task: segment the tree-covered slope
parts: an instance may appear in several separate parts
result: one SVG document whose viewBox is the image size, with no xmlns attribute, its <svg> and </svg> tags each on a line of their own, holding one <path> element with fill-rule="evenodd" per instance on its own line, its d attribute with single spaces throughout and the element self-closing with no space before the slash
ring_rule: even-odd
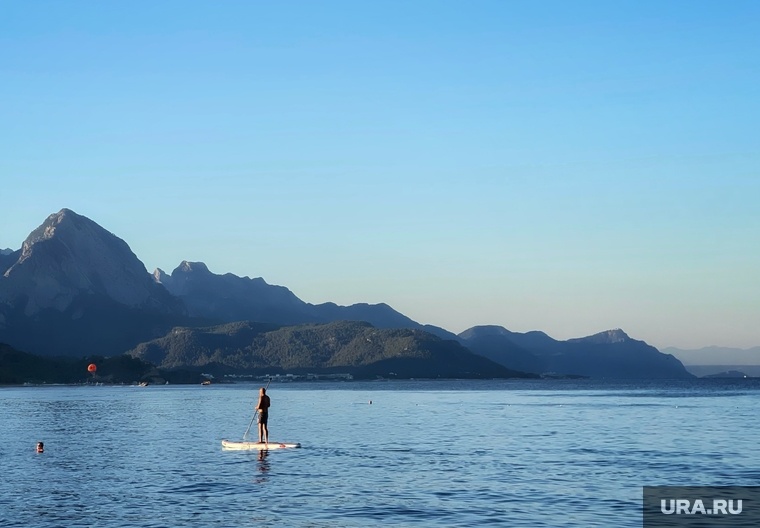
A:
<svg viewBox="0 0 760 528">
<path fill-rule="evenodd" d="M 407 329 L 378 329 L 367 323 L 342 321 L 326 324 L 312 324 L 282 327 L 258 323 L 243 322 L 205 328 L 176 328 L 164 337 L 142 344 L 130 351 L 131 355 L 165 368 L 203 367 L 210 371 L 223 372 L 280 373 L 312 373 L 345 372 L 360 378 L 388 377 L 409 378 L 490 378 L 525 377 L 529 375 L 508 369 L 483 357 L 474 354 L 456 342 L 443 340 L 427 332 Z"/>
<path fill-rule="evenodd" d="M 6 344 L 0 343 L 0 385 L 32 383 L 48 383 L 71 384 L 91 382 L 122 383 L 131 383 L 143 379 L 154 371 L 154 367 L 136 358 L 123 355 L 106 358 L 99 356 L 84 357 L 77 359 L 62 357 L 52 358 L 39 356 L 17 350 Z M 97 369 L 95 373 L 90 373 L 87 368 L 90 363 L 96 364 Z"/>
</svg>

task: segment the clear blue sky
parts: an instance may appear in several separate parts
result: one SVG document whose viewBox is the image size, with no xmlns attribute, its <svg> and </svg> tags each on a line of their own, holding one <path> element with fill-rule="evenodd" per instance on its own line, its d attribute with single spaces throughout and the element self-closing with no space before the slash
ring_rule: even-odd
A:
<svg viewBox="0 0 760 528">
<path fill-rule="evenodd" d="M 182 259 L 205 261 L 213 272 L 255 276 L 287 287 L 307 302 L 385 302 L 416 320 L 458 332 L 477 324 L 499 324 L 515 331 L 542 330 L 561 340 L 617 327 L 656 346 L 757 346 L 760 336 L 760 1 L 673 1 L 255 1 L 183 2 L 5 2 L 0 14 L 0 247 L 16 248 L 47 215 L 66 207 L 89 217 L 127 241 L 148 269 L 172 270 Z"/>
</svg>

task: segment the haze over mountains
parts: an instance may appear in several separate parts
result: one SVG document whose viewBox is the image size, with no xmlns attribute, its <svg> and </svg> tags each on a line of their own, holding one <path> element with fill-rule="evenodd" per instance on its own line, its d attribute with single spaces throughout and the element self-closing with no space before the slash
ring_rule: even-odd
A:
<svg viewBox="0 0 760 528">
<path fill-rule="evenodd" d="M 267 284 L 264 279 L 214 274 L 204 263 L 184 261 L 169 274 L 158 268 L 151 275 L 125 242 L 87 218 L 65 209 L 51 215 L 29 235 L 19 250 L 0 252 L 0 340 L 18 349 L 46 356 L 63 355 L 79 357 L 89 354 L 114 355 L 129 352 L 138 357 L 150 357 L 164 365 L 167 359 L 155 350 L 172 350 L 178 365 L 199 365 L 196 352 L 214 358 L 219 368 L 299 368 L 284 359 L 296 349 L 318 355 L 320 350 L 332 350 L 330 358 L 302 355 L 298 361 L 303 368 L 350 368 L 357 372 L 379 372 L 367 365 L 380 364 L 393 365 L 398 371 L 415 364 L 414 377 L 428 372 L 433 376 L 466 377 L 467 372 L 506 378 L 516 371 L 616 378 L 682 378 L 691 376 L 678 360 L 626 335 L 622 330 L 612 330 L 584 338 L 558 341 L 542 332 L 515 333 L 501 327 L 474 327 L 458 336 L 441 328 L 420 324 L 384 304 L 340 306 L 330 303 L 315 305 L 303 301 L 285 287 Z M 225 332 L 225 324 L 242 321 L 268 325 L 252 335 L 243 323 L 232 335 Z M 218 341 L 216 348 L 205 349 L 192 340 L 176 339 L 180 335 L 193 335 L 205 343 Z M 343 345 L 331 348 L 318 345 L 321 339 Z M 380 349 L 367 332 L 387 343 Z M 339 321 L 360 321 L 365 323 L 334 325 Z M 390 329 L 406 331 L 402 334 L 386 333 Z M 266 365 L 254 357 L 268 357 Z M 309 336 L 300 341 L 294 336 Z M 406 345 L 397 347 L 400 338 Z"/>
<path fill-rule="evenodd" d="M 747 349 L 711 346 L 698 349 L 682 349 L 670 347 L 663 350 L 664 353 L 668 353 L 679 359 L 684 364 L 688 371 L 698 376 L 718 376 L 732 374 L 745 376 L 760 377 L 760 346 Z"/>
<path fill-rule="evenodd" d="M 760 347 L 756 347 L 745 349 L 713 346 L 696 349 L 682 349 L 671 347 L 663 349 L 663 353 L 667 353 L 676 357 L 686 365 L 747 365 L 756 366 L 760 365 Z"/>
</svg>

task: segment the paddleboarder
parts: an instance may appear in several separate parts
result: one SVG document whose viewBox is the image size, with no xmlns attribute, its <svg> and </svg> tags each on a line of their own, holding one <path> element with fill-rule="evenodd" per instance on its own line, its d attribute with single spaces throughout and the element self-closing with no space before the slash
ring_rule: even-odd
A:
<svg viewBox="0 0 760 528">
<path fill-rule="evenodd" d="M 266 393 L 266 388 L 262 387 L 260 391 L 259 399 L 256 408 L 259 414 L 258 419 L 258 443 L 268 443 L 268 410 L 271 404 L 269 396 Z"/>
</svg>

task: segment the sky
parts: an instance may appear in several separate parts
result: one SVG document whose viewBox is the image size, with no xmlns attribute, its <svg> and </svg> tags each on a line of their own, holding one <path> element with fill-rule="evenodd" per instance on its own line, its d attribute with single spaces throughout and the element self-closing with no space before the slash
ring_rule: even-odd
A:
<svg viewBox="0 0 760 528">
<path fill-rule="evenodd" d="M 307 303 L 386 303 L 413 319 L 458 333 L 474 325 L 494 324 L 519 332 L 541 330 L 560 340 L 618 328 L 657 347 L 760 346 L 760 53 L 760 1 L 586 1 L 241 1 L 5 2 L 0 10 L 0 246 L 15 249 L 50 214 L 67 207 L 93 220 L 126 241 L 150 271 L 158 267 L 170 272 L 183 260 L 204 261 L 213 272 L 255 277 L 287 287 Z"/>
</svg>

